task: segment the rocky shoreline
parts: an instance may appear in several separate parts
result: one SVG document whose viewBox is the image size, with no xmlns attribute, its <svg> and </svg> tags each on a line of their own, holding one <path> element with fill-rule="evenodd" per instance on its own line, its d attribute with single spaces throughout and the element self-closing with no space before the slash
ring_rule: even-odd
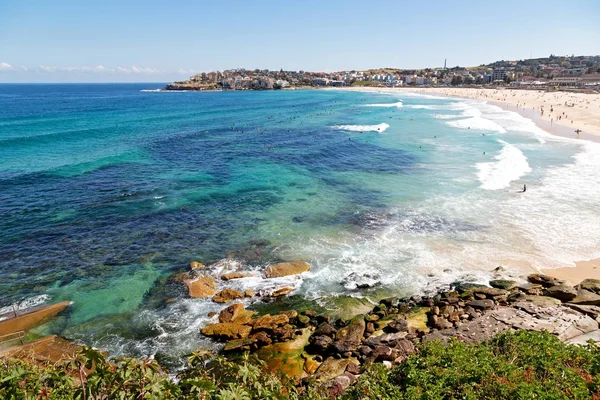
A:
<svg viewBox="0 0 600 400">
<path fill-rule="evenodd" d="M 503 279 L 491 280 L 488 285 L 466 282 L 457 282 L 432 296 L 393 297 L 383 299 L 368 312 L 349 318 L 337 318 L 308 309 L 291 310 L 257 316 L 257 312 L 246 309 L 239 299 L 253 295 L 225 288 L 219 292 L 193 262 L 192 279 L 184 280 L 192 296 L 197 281 L 209 289 L 202 296 L 212 298 L 213 302 L 230 303 L 215 316 L 219 320 L 202 328 L 202 334 L 225 344 L 222 351 L 226 356 L 248 351 L 255 354 L 266 363 L 269 372 L 282 373 L 299 385 L 305 382 L 315 382 L 335 393 L 341 393 L 360 377 L 366 364 L 382 363 L 389 367 L 402 363 L 406 357 L 418 351 L 416 345 L 422 342 L 437 340 L 447 341 L 453 338 L 469 343 L 478 343 L 489 339 L 500 333 L 519 330 L 551 332 L 564 342 L 583 345 L 589 340 L 600 341 L 600 280 L 588 279 L 573 287 L 558 279 L 542 274 L 529 275 L 526 283 Z M 311 268 L 306 262 L 274 264 L 264 271 L 264 277 L 292 275 L 307 271 Z M 293 288 L 275 288 L 262 296 L 285 296 Z M 246 277 L 243 272 L 224 273 L 221 279 L 225 281 Z"/>
</svg>

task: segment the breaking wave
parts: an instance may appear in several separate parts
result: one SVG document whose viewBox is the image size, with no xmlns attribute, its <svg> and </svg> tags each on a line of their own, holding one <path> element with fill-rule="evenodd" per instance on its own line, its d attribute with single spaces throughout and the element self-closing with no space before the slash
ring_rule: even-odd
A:
<svg viewBox="0 0 600 400">
<path fill-rule="evenodd" d="M 497 141 L 503 145 L 503 147 L 499 154 L 494 157 L 496 161 L 476 164 L 478 170 L 477 177 L 481 183 L 480 188 L 487 190 L 496 190 L 509 187 L 511 182 L 520 178 L 531 170 L 526 157 L 518 148 L 502 140 Z"/>
<path fill-rule="evenodd" d="M 389 128 L 389 124 L 382 123 L 377 125 L 336 125 L 334 128 L 341 130 L 351 131 L 358 132 L 367 132 L 372 131 L 381 133 Z"/>
</svg>

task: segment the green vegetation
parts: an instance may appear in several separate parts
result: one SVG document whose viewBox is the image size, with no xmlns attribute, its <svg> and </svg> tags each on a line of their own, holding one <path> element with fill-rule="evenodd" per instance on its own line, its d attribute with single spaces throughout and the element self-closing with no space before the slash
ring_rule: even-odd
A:
<svg viewBox="0 0 600 400">
<path fill-rule="evenodd" d="M 358 86 L 383 86 L 380 82 L 370 81 L 356 81 L 352 82 L 351 86 L 355 87 Z"/>
<path fill-rule="evenodd" d="M 421 345 L 420 353 L 407 358 L 404 363 L 389 371 L 381 364 L 370 365 L 357 383 L 342 394 L 320 388 L 310 383 L 298 388 L 288 381 L 262 372 L 261 363 L 251 356 L 245 355 L 237 359 L 211 358 L 209 353 L 196 353 L 189 356 L 187 368 L 179 373 L 176 380 L 170 379 L 165 371 L 154 361 L 123 358 L 107 360 L 100 352 L 86 347 L 75 359 L 52 365 L 39 366 L 20 361 L 0 360 L 0 399 L 179 399 L 323 399 L 331 396 L 344 399 L 598 399 L 600 395 L 600 348 L 593 344 L 582 347 L 566 345 L 550 334 L 520 331 L 514 334 L 502 334 L 487 343 L 471 345 L 452 340 L 447 346 L 437 341 Z"/>
</svg>

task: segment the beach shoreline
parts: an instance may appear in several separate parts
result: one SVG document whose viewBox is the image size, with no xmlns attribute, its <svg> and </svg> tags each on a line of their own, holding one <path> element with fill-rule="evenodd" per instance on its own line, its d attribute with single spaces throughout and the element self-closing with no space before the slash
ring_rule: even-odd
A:
<svg viewBox="0 0 600 400">
<path fill-rule="evenodd" d="M 532 121 L 540 128 L 550 134 L 574 140 L 584 140 L 600 143 L 600 94 L 561 92 L 546 92 L 531 90 L 456 88 L 424 88 L 410 87 L 392 88 L 361 87 L 345 89 L 365 92 L 400 93 L 404 92 L 445 97 L 450 98 L 472 100 L 480 100 L 499 107 L 506 111 L 516 112 L 520 115 Z M 543 268 L 539 269 L 531 266 L 528 273 L 537 272 L 553 276 L 559 279 L 565 280 L 574 285 L 587 278 L 600 279 L 600 258 L 590 260 L 576 260 L 573 266 L 554 268 Z M 576 112 L 573 118 L 573 125 L 562 122 L 555 123 L 547 113 L 549 108 L 556 108 L 556 113 L 561 113 L 568 108 L 563 105 L 576 100 L 579 105 L 579 111 L 586 110 L 590 112 Z M 540 108 L 546 107 L 546 115 L 541 115 Z M 551 97 L 545 98 L 546 94 L 551 96 L 553 103 L 547 104 Z M 582 129 L 583 133 L 577 134 L 574 129 Z M 577 107 L 568 107 L 569 112 Z M 593 114 L 593 109 L 598 109 L 596 115 Z"/>
</svg>

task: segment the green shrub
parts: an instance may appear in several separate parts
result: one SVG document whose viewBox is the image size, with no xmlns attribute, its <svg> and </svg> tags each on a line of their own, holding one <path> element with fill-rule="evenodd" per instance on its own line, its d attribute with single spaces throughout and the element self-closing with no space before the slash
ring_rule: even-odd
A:
<svg viewBox="0 0 600 400">
<path fill-rule="evenodd" d="M 521 331 L 513 334 L 502 334 L 487 343 L 468 345 L 454 340 L 445 345 L 436 341 L 421 345 L 417 354 L 408 357 L 404 363 L 390 370 L 379 364 L 367 365 L 362 378 L 337 399 L 381 400 L 400 399 L 600 399 L 600 349 L 592 343 L 585 347 L 566 345 L 548 333 L 534 333 Z M 209 353 L 193 353 L 188 360 L 188 366 L 173 379 L 155 361 L 124 358 L 107 360 L 103 354 L 90 348 L 85 348 L 76 358 L 59 363 L 39 366 L 20 361 L 0 359 L 0 399 L 87 399 L 212 399 L 217 400 L 282 399 L 315 400 L 328 398 L 323 390 L 315 387 L 296 388 L 293 383 L 262 371 L 263 363 L 247 354 L 236 359 L 216 357 Z"/>
</svg>

